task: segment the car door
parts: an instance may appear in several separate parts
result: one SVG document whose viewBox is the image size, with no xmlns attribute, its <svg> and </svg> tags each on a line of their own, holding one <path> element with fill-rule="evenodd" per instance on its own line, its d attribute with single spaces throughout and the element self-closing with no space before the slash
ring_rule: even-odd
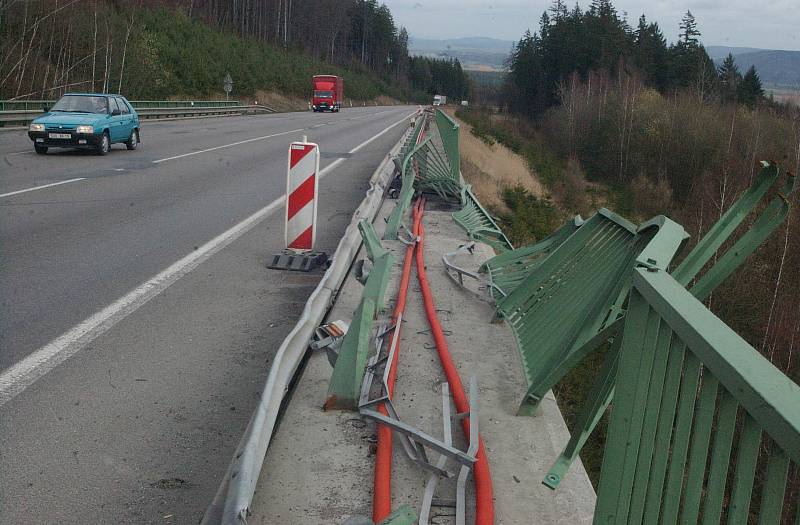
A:
<svg viewBox="0 0 800 525">
<path fill-rule="evenodd" d="M 121 113 L 120 117 L 122 141 L 130 138 L 134 125 L 134 120 L 130 108 L 124 99 L 119 96 L 116 100 Z"/>
<path fill-rule="evenodd" d="M 109 109 L 110 114 L 109 123 L 109 134 L 112 142 L 118 142 L 124 140 L 121 111 L 114 97 L 108 97 Z"/>
</svg>

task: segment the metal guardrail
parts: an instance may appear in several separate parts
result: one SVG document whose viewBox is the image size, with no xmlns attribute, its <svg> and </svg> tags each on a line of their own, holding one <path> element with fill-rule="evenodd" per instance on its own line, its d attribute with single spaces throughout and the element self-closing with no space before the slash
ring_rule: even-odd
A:
<svg viewBox="0 0 800 525">
<path fill-rule="evenodd" d="M 400 174 L 402 185 L 397 203 L 387 221 L 387 225 L 384 234 L 384 239 L 396 240 L 403 218 L 411 203 L 414 193 L 414 184 L 417 170 L 424 169 L 424 155 L 419 153 L 422 149 L 425 142 L 423 138 L 427 123 L 427 113 L 423 111 L 417 118 L 413 130 L 407 136 L 398 158 L 400 165 Z"/>
<path fill-rule="evenodd" d="M 241 103 L 236 100 L 227 101 L 223 100 L 135 100 L 129 101 L 135 109 L 144 108 L 192 107 L 222 107 L 237 106 Z M 58 101 L 54 100 L 0 100 L 0 111 L 40 110 L 45 106 L 51 107 Z"/>
<path fill-rule="evenodd" d="M 609 428 L 594 520 L 595 525 L 612 525 L 650 523 L 678 523 L 679 515 L 683 523 L 719 523 L 725 512 L 728 524 L 770 524 L 789 523 L 792 507 L 784 502 L 790 463 L 800 464 L 800 388 L 712 313 L 679 282 L 663 270 L 637 269 L 634 273 L 630 303 L 620 349 L 616 399 Z M 795 522 L 800 518 L 800 504 L 794 502 Z M 757 475 L 760 454 L 763 470 Z M 757 506 L 751 514 L 752 502 L 759 502 Z"/>
<path fill-rule="evenodd" d="M 388 156 L 376 170 L 370 181 L 370 188 L 354 214 L 332 258 L 332 263 L 309 298 L 298 322 L 280 346 L 275 356 L 259 401 L 215 500 L 204 517 L 203 523 L 222 523 L 226 525 L 234 525 L 246 522 L 248 511 L 262 467 L 265 455 L 273 434 L 280 409 L 291 382 L 303 359 L 314 331 L 319 325 L 335 298 L 361 245 L 358 225 L 362 219 L 373 221 L 379 209 L 390 180 L 391 170 L 387 169 L 390 160 Z M 393 148 L 393 153 L 400 148 Z"/>
<path fill-rule="evenodd" d="M 225 106 L 176 106 L 154 107 L 134 107 L 141 118 L 146 119 L 191 117 L 217 115 L 228 115 L 263 112 L 272 113 L 277 112 L 272 108 L 261 105 L 229 105 Z M 10 110 L 0 111 L 0 125 L 25 125 L 43 114 L 41 110 L 24 109 L 22 110 Z"/>
</svg>

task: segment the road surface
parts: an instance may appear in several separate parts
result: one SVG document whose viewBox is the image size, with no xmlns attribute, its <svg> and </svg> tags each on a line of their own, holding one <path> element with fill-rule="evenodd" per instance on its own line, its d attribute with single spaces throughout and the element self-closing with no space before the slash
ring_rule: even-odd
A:
<svg viewBox="0 0 800 525">
<path fill-rule="evenodd" d="M 269 255 L 282 249 L 287 143 L 305 136 L 321 145 L 323 175 L 320 185 L 318 248 L 332 253 L 366 189 L 369 176 L 400 136 L 413 107 L 350 108 L 338 114 L 297 113 L 143 123 L 141 149 L 131 153 L 119 144 L 104 158 L 81 152 L 52 150 L 47 156 L 36 156 L 24 132 L 0 132 L 0 155 L 4 163 L 0 180 L 0 413 L 0 523 L 197 523 L 215 492 L 257 400 L 273 354 L 294 323 L 321 274 L 285 273 L 264 268 Z"/>
</svg>

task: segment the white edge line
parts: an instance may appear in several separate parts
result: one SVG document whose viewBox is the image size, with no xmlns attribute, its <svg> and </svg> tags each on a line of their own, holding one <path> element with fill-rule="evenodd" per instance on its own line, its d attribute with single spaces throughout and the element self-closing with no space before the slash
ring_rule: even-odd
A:
<svg viewBox="0 0 800 525">
<path fill-rule="evenodd" d="M 0 198 L 11 196 L 28 192 L 35 191 L 47 188 L 84 180 L 87 178 L 74 178 L 72 179 L 66 180 L 44 185 L 38 186 L 33 187 L 25 189 L 2 194 L 0 194 Z"/>
<path fill-rule="evenodd" d="M 282 196 L 173 264 L 152 278 L 72 328 L 60 336 L 0 373 L 0 406 L 4 405 L 58 365 L 74 355 L 90 342 L 110 329 L 117 323 L 158 295 L 175 282 L 215 254 L 252 229 L 284 203 L 286 196 Z M 354 153 L 386 133 L 412 116 L 415 112 L 389 126 L 366 141 L 351 149 L 349 153 Z M 341 157 L 319 171 L 321 178 L 347 159 Z"/>
</svg>

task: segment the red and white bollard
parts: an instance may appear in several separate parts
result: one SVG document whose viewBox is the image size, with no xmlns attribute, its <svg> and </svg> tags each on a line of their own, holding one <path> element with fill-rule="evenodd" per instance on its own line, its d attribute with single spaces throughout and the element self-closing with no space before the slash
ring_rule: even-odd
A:
<svg viewBox="0 0 800 525">
<path fill-rule="evenodd" d="M 308 271 L 327 262 L 327 254 L 313 251 L 316 239 L 316 224 L 320 154 L 318 144 L 307 142 L 304 136 L 303 141 L 290 143 L 287 165 L 287 187 L 285 213 L 285 249 L 282 253 L 274 255 L 269 268 Z"/>
<path fill-rule="evenodd" d="M 290 144 L 288 159 L 287 182 L 287 199 L 285 217 L 285 242 L 287 248 L 297 251 L 308 251 L 313 250 L 316 238 L 316 222 L 319 166 L 320 158 L 318 144 L 303 142 L 295 142 Z"/>
</svg>

